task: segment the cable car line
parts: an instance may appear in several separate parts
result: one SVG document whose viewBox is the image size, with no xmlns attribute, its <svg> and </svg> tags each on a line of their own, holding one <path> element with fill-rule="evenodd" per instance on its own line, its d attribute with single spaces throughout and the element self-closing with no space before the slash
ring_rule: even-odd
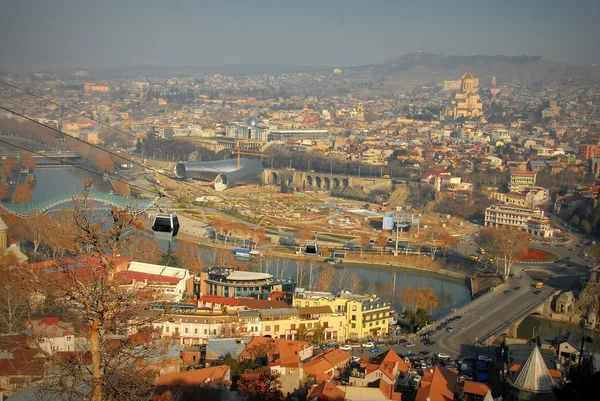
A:
<svg viewBox="0 0 600 401">
<path fill-rule="evenodd" d="M 173 213 L 169 213 L 165 214 L 159 206 L 159 213 L 156 214 L 152 225 L 152 230 L 156 239 L 170 241 L 175 237 L 176 237 L 179 230 L 179 223 L 177 215 Z M 12 144 L 4 140 L 0 139 L 0 143 L 25 151 L 36 154 L 49 159 L 57 161 L 62 164 L 67 165 L 94 174 L 104 176 L 101 173 L 76 165 L 67 162 L 58 158 L 54 157 L 35 151 L 26 148 L 19 145 Z M 111 178 L 111 179 L 128 185 L 133 188 L 151 193 L 161 198 L 163 194 L 159 193 L 157 194 L 153 191 L 117 178 Z"/>
<path fill-rule="evenodd" d="M 130 133 L 120 128 L 104 122 L 99 119 L 83 114 L 83 112 L 44 97 L 19 86 L 10 83 L 4 80 L 0 79 L 0 83 L 38 99 L 62 108 L 95 122 L 105 127 L 107 127 L 136 139 L 140 139 L 135 135 Z M 154 169 L 144 166 L 143 164 L 114 153 L 106 149 L 91 144 L 82 140 L 80 141 L 98 149 L 100 149 L 117 156 L 125 160 L 139 165 L 156 172 Z M 210 165 L 207 167 L 225 175 L 227 173 L 223 171 Z M 79 139 L 63 132 L 55 129 L 58 132 L 74 139 Z M 53 129 L 53 128 L 40 123 L 40 125 Z"/>
<path fill-rule="evenodd" d="M 2 143 L 12 147 L 38 155 L 44 157 L 48 159 L 54 160 L 64 165 L 67 165 L 99 176 L 103 176 L 103 174 L 93 170 L 78 165 L 72 164 L 61 159 L 56 157 L 50 156 L 46 154 L 36 151 L 28 149 L 19 145 L 14 144 L 0 139 L 0 143 Z M 151 190 L 128 182 L 122 179 L 116 178 L 110 178 L 111 180 L 123 183 L 128 185 L 133 188 L 153 194 L 158 196 L 155 192 Z"/>
<path fill-rule="evenodd" d="M 120 158 L 131 163 L 154 172 L 156 175 L 160 175 L 170 179 L 173 178 L 154 169 L 132 159 L 129 159 L 121 155 L 87 142 L 81 139 L 74 136 L 68 134 L 60 130 L 46 125 L 32 118 L 8 108 L 0 105 L 0 110 L 3 110 L 36 124 L 53 131 L 61 134 L 70 138 L 116 157 Z M 185 185 L 200 191 L 208 195 L 217 196 L 213 194 L 204 189 L 196 187 L 184 181 L 180 182 Z"/>
</svg>

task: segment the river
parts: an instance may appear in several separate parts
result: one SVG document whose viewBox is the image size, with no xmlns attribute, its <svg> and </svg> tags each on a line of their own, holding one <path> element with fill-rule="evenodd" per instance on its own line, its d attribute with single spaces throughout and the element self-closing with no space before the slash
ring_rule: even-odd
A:
<svg viewBox="0 0 600 401">
<path fill-rule="evenodd" d="M 572 331 L 580 340 L 582 333 L 593 338 L 593 343 L 585 343 L 585 349 L 600 353 L 600 332 L 589 330 L 579 326 L 572 325 L 566 322 L 562 322 L 543 319 L 537 316 L 528 316 L 522 321 L 517 330 L 517 337 L 525 339 L 530 339 L 539 335 L 541 339 L 550 342 L 556 337 Z"/>
<path fill-rule="evenodd" d="M 461 279 L 418 270 L 402 268 L 394 268 L 383 265 L 372 265 L 344 264 L 343 269 L 347 269 L 351 273 L 356 274 L 364 281 L 366 289 L 377 282 L 386 286 L 393 286 L 393 272 L 396 271 L 396 286 L 397 292 L 403 285 L 431 287 L 438 297 L 438 305 L 433 311 L 433 316 L 437 318 L 446 314 L 453 308 L 459 307 L 470 301 L 471 297 L 467 283 Z M 32 200 L 63 193 L 77 193 L 82 191 L 84 181 L 88 178 L 92 178 L 94 191 L 108 192 L 110 188 L 102 179 L 102 177 L 76 168 L 55 168 L 39 168 L 34 171 L 36 181 L 32 191 Z M 290 260 L 282 277 L 285 279 L 289 278 L 296 279 L 296 261 Z M 201 247 L 201 257 L 205 260 L 211 260 L 209 247 Z M 276 275 L 276 267 L 272 265 L 263 267 L 269 273 Z M 161 244 L 165 250 L 168 244 L 164 242 Z M 394 306 L 399 310 L 401 306 L 396 302 Z M 173 241 L 173 247 L 177 248 L 177 241 Z"/>
</svg>

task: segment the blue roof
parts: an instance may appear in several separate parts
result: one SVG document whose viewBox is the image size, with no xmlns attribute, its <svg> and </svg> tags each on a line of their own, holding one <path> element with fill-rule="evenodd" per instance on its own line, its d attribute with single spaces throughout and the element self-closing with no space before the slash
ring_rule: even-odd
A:
<svg viewBox="0 0 600 401">
<path fill-rule="evenodd" d="M 250 254 L 250 250 L 246 249 L 238 248 L 232 250 L 233 253 L 237 253 Z"/>
</svg>

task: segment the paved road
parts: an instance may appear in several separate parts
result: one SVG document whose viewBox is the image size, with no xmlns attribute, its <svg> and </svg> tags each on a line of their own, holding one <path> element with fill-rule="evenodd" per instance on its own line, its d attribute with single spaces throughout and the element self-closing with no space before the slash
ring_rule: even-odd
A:
<svg viewBox="0 0 600 401">
<path fill-rule="evenodd" d="M 547 285 L 540 293 L 535 295 L 533 285 L 534 280 L 525 273 L 520 278 L 517 276 L 509 280 L 510 293 L 506 294 L 504 291 L 500 290 L 484 301 L 479 303 L 475 300 L 475 307 L 462 314 L 462 319 L 451 322 L 452 332 L 444 330 L 433 335 L 433 340 L 438 342 L 441 349 L 450 355 L 454 356 L 461 354 L 468 356 L 476 356 L 468 354 L 469 348 L 462 345 L 467 344 L 473 344 L 480 340 L 515 317 L 529 310 L 531 306 L 541 299 L 550 295 L 555 290 Z M 516 287 L 521 287 L 517 291 Z"/>
</svg>

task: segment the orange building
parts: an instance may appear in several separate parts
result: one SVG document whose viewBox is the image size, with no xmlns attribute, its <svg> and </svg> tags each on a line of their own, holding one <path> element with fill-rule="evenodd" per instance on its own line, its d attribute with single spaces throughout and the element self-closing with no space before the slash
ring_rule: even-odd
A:
<svg viewBox="0 0 600 401">
<path fill-rule="evenodd" d="M 579 145 L 578 154 L 578 158 L 582 160 L 588 160 L 588 159 L 600 157 L 600 145 L 587 144 L 585 145 Z"/>
</svg>

